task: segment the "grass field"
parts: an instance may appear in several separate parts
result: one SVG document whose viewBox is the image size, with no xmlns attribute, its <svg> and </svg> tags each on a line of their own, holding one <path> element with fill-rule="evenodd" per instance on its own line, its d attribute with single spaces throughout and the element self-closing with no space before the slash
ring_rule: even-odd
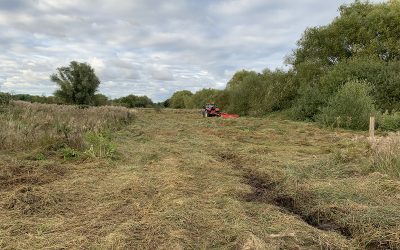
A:
<svg viewBox="0 0 400 250">
<path fill-rule="evenodd" d="M 400 193 L 399 164 L 400 140 L 394 135 L 379 140 L 374 146 L 369 143 L 364 132 L 320 129 L 313 124 L 289 121 L 277 116 L 228 120 L 213 118 L 204 118 L 196 111 L 163 110 L 159 112 L 152 110 L 136 110 L 134 120 L 108 134 L 114 149 L 112 158 L 98 153 L 93 157 L 85 150 L 70 157 L 58 148 L 51 155 L 32 142 L 33 147 L 5 147 L 0 150 L 0 249 L 68 249 L 72 248 L 95 249 L 400 249 Z"/>
</svg>

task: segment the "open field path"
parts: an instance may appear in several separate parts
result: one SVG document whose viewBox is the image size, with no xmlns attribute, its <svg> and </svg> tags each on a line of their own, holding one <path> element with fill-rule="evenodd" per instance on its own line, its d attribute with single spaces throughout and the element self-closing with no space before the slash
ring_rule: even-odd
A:
<svg viewBox="0 0 400 250">
<path fill-rule="evenodd" d="M 363 167 L 363 158 L 352 159 L 353 155 L 364 155 L 366 150 L 363 140 L 363 133 L 322 130 L 311 124 L 288 121 L 278 118 L 242 118 L 235 120 L 212 118 L 205 119 L 193 112 L 164 110 L 160 113 L 139 110 L 136 121 L 115 135 L 114 141 L 117 147 L 119 159 L 112 162 L 105 161 L 65 162 L 60 165 L 66 172 L 47 183 L 28 185 L 28 190 L 10 189 L 0 193 L 3 209 L 0 215 L 0 249 L 67 249 L 71 248 L 94 249 L 356 249 L 361 247 L 354 230 L 324 218 L 324 213 L 318 220 L 311 216 L 313 210 L 309 206 L 318 207 L 320 203 L 327 207 L 340 210 L 344 204 L 358 209 L 369 204 L 379 206 L 382 202 L 395 209 L 397 200 L 388 199 L 396 192 L 398 182 L 393 184 L 394 191 L 379 198 L 373 197 L 368 183 L 383 177 L 374 174 L 370 176 Z M 19 207 L 17 196 L 41 202 L 35 210 L 33 206 Z M 335 169 L 327 163 L 337 160 Z M 352 189 L 342 193 L 351 183 Z M 50 161 L 44 165 L 56 164 Z M 356 184 L 365 179 L 364 184 Z"/>
</svg>

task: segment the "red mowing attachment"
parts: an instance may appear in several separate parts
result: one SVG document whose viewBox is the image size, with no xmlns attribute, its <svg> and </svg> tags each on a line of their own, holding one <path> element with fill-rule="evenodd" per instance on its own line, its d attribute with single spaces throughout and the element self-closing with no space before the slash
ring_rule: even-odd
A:
<svg viewBox="0 0 400 250">
<path fill-rule="evenodd" d="M 221 117 L 224 118 L 237 118 L 240 116 L 236 114 L 221 113 Z"/>
</svg>

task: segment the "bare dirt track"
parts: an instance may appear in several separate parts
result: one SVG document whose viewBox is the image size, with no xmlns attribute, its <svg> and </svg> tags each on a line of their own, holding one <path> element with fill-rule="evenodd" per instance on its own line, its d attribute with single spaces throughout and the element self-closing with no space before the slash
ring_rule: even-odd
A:
<svg viewBox="0 0 400 250">
<path fill-rule="evenodd" d="M 37 161 L 35 166 L 22 155 L 1 154 L 0 190 L 0 249 L 61 249 L 65 248 L 98 249 L 364 249 L 398 249 L 400 245 L 399 237 L 400 205 L 400 184 L 398 180 L 370 170 L 368 159 L 368 146 L 363 138 L 364 134 L 345 131 L 322 130 L 311 124 L 288 121 L 278 117 L 254 118 L 241 118 L 233 120 L 205 118 L 193 111 L 164 110 L 160 113 L 149 110 L 138 110 L 136 122 L 113 135 L 118 154 L 117 160 L 53 160 Z"/>
</svg>

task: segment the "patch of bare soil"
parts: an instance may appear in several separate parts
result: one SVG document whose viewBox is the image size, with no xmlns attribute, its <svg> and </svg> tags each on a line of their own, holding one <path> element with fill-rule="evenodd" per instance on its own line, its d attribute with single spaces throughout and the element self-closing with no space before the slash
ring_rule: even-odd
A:
<svg viewBox="0 0 400 250">
<path fill-rule="evenodd" d="M 259 174 L 252 172 L 246 172 L 244 175 L 245 183 L 252 187 L 252 192 L 245 195 L 244 199 L 248 202 L 265 202 L 279 207 L 286 213 L 294 214 L 306 223 L 318 229 L 326 231 L 334 231 L 349 239 L 352 239 L 352 233 L 350 229 L 342 226 L 333 220 L 331 215 L 336 211 L 343 213 L 346 211 L 339 211 L 337 207 L 332 207 L 329 212 L 327 211 L 320 211 L 310 214 L 297 202 L 296 198 L 291 196 L 290 194 L 286 194 L 279 190 L 280 184 L 279 182 L 270 178 L 266 175 L 260 176 Z M 309 195 L 305 194 L 301 196 L 311 198 L 313 197 L 308 197 Z"/>
</svg>

